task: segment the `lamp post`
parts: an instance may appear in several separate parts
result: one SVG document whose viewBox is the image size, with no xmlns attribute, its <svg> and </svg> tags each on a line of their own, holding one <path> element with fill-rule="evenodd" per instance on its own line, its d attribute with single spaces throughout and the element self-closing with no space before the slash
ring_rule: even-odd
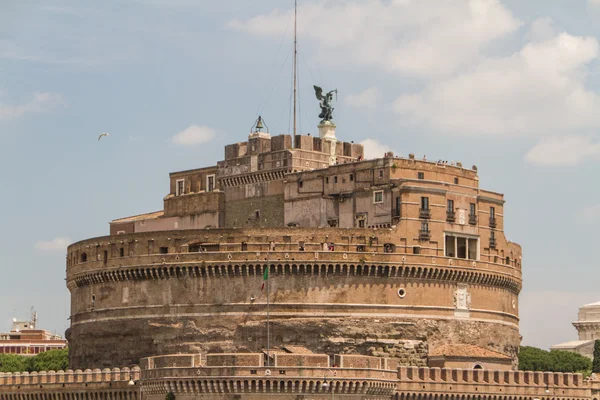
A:
<svg viewBox="0 0 600 400">
<path fill-rule="evenodd" d="M 333 384 L 333 377 L 336 375 L 334 371 L 333 373 L 332 370 L 328 368 L 327 371 L 328 372 L 330 373 L 332 378 L 330 380 L 331 384 L 328 384 L 327 381 L 327 377 L 328 376 L 324 375 L 324 382 L 322 385 L 322 387 L 327 389 L 330 386 L 332 387 L 331 388 L 332 400 L 334 399 L 334 392 L 335 388 L 334 386 L 331 386 Z"/>
</svg>

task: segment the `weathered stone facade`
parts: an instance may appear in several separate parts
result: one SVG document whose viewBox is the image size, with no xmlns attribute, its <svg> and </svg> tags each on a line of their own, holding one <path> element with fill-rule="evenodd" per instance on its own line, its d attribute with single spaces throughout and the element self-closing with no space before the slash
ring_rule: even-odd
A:
<svg viewBox="0 0 600 400">
<path fill-rule="evenodd" d="M 391 156 L 365 161 L 361 144 L 336 142 L 331 126 L 323 137 L 251 134 L 248 141 L 227 146 L 224 160 L 211 167 L 172 173 L 164 211 L 112 221 L 110 236 L 81 241 L 68 247 L 67 283 L 72 295 L 70 339 L 72 365 L 77 368 L 138 363 L 141 358 L 163 354 L 261 352 L 267 345 L 267 293 L 260 290 L 266 268 L 269 272 L 270 346 L 301 345 L 316 353 L 388 357 L 403 365 L 426 367 L 429 350 L 448 343 L 470 344 L 493 350 L 516 360 L 520 338 L 518 331 L 518 296 L 521 289 L 521 248 L 504 237 L 503 195 L 480 189 L 476 169 L 436 162 Z"/>
</svg>

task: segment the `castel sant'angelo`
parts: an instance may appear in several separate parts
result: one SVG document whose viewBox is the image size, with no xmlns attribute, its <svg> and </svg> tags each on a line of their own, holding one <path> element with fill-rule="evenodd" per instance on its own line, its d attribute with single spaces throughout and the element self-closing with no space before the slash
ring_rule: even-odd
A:
<svg viewBox="0 0 600 400">
<path fill-rule="evenodd" d="M 71 293 L 70 370 L 0 375 L 0 399 L 265 399 L 393 399 L 597 399 L 598 382 L 584 380 L 581 375 L 515 371 L 519 342 L 518 296 L 522 286 L 521 247 L 504 237 L 504 196 L 481 188 L 476 167 L 386 154 L 376 159 L 364 159 L 363 145 L 339 141 L 335 125 L 329 118 L 319 122 L 317 135 L 271 135 L 263 131 L 260 117 L 246 141 L 225 146 L 224 159 L 213 166 L 171 173 L 163 210 L 111 221 L 110 235 L 81 241 L 69 246 L 66 265 L 67 285 Z"/>
<path fill-rule="evenodd" d="M 0 400 L 73 400 L 312 399 L 501 400 L 568 399 L 597 400 L 600 383 L 574 374 L 516 371 L 520 341 L 518 297 L 522 287 L 522 248 L 504 237 L 504 195 L 481 189 L 476 167 L 386 153 L 375 159 L 365 159 L 363 145 L 339 141 L 332 115 L 331 94 L 314 87 L 322 106 L 317 134 L 270 135 L 259 116 L 246 141 L 226 146 L 223 160 L 213 166 L 171 173 L 162 211 L 112 220 L 109 235 L 80 241 L 69 246 L 66 259 L 66 282 L 71 294 L 71 325 L 67 332 L 70 351 L 70 370 L 0 374 Z"/>
</svg>

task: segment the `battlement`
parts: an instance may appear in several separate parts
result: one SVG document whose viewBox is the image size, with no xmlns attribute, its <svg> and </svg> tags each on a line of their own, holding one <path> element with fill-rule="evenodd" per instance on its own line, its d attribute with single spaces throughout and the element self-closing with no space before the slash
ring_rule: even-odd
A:
<svg viewBox="0 0 600 400">
<path fill-rule="evenodd" d="M 525 398 L 578 398 L 585 399 L 590 398 L 592 388 L 595 383 L 585 380 L 581 374 L 541 372 L 517 371 L 469 370 L 439 368 L 422 368 L 401 366 L 398 370 L 398 389 L 405 395 L 412 393 L 425 393 L 434 391 L 447 393 L 466 394 L 472 393 L 483 394 L 500 394 L 504 396 L 515 395 L 529 395 Z"/>
<path fill-rule="evenodd" d="M 140 369 L 137 365 L 131 368 L 96 369 L 57 371 L 26 372 L 6 373 L 0 373 L 0 386 L 25 386 L 30 385 L 34 386 L 43 385 L 82 384 L 80 383 L 112 383 L 136 381 L 140 380 Z"/>
</svg>

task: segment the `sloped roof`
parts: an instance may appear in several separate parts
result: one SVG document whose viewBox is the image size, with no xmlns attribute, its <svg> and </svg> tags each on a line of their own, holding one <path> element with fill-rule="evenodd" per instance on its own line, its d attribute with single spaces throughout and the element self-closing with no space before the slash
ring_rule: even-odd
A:
<svg viewBox="0 0 600 400">
<path fill-rule="evenodd" d="M 587 304 L 583 306 L 582 307 L 582 308 L 591 307 L 600 307 L 600 301 L 598 302 Z"/>
<path fill-rule="evenodd" d="M 303 346 L 287 345 L 286 345 L 282 348 L 286 351 L 290 353 L 299 354 L 314 354 L 312 351 Z"/>
<path fill-rule="evenodd" d="M 429 357 L 461 357 L 485 359 L 485 358 L 502 359 L 509 360 L 512 358 L 501 353 L 489 350 L 478 346 L 465 344 L 447 344 L 433 349 L 429 353 Z"/>
<path fill-rule="evenodd" d="M 132 216 L 122 218 L 111 221 L 111 223 L 118 223 L 131 222 L 143 220 L 154 219 L 164 216 L 164 212 L 165 211 L 161 210 L 159 211 L 158 211 Z"/>
<path fill-rule="evenodd" d="M 550 348 L 551 350 L 568 349 L 575 349 L 583 345 L 584 345 L 594 341 L 592 340 L 581 340 L 577 341 L 573 341 L 561 343 L 556 345 L 552 345 Z"/>
</svg>

